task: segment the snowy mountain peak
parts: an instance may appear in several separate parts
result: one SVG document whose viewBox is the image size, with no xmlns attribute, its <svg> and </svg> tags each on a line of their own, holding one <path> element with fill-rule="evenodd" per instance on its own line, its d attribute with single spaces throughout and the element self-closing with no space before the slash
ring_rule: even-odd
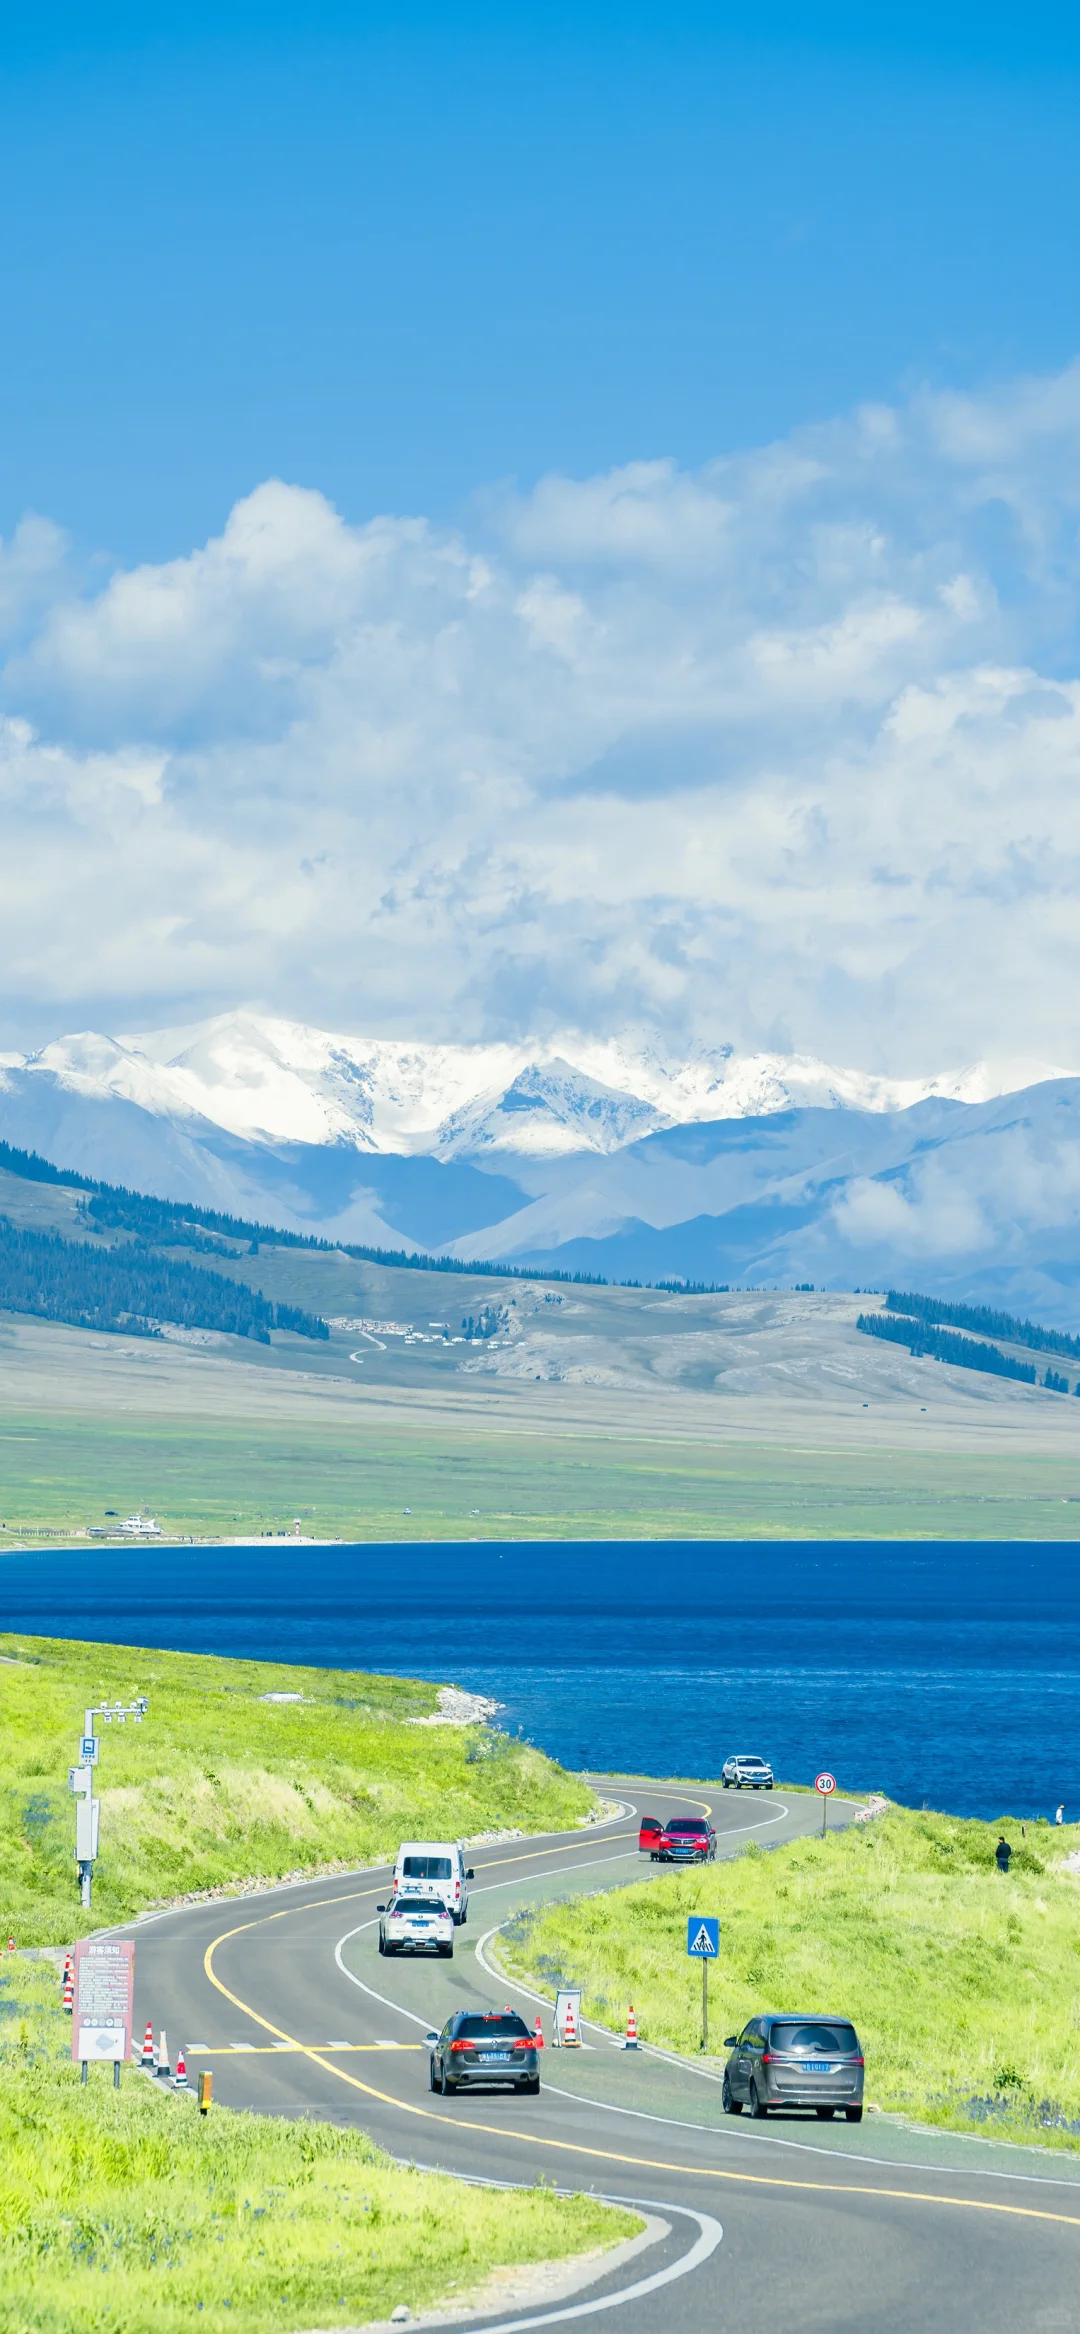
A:
<svg viewBox="0 0 1080 2334">
<path fill-rule="evenodd" d="M 831 1066 L 809 1055 L 738 1054 L 727 1044 L 673 1056 L 651 1035 L 601 1041 L 570 1033 L 535 1044 L 455 1045 L 357 1037 L 241 1010 L 191 1026 L 113 1037 L 89 1030 L 56 1039 L 32 1056 L 7 1055 L 0 1064 L 0 1086 L 15 1076 L 50 1079 L 65 1091 L 92 1101 L 118 1100 L 175 1123 L 202 1121 L 255 1144 L 346 1145 L 361 1152 L 479 1161 L 500 1153 L 540 1159 L 587 1153 L 610 1154 L 663 1127 L 724 1118 L 765 1115 L 804 1106 L 881 1113 L 899 1110 L 932 1096 L 974 1103 L 1070 1073 L 1040 1062 L 984 1063 L 922 1079 L 895 1079 Z"/>
</svg>

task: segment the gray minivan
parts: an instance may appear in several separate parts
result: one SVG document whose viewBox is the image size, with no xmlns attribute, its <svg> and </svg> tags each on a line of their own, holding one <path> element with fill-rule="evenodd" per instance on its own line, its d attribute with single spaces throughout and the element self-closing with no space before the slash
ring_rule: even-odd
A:
<svg viewBox="0 0 1080 2334">
<path fill-rule="evenodd" d="M 763 2117 L 777 2108 L 811 2109 L 824 2120 L 842 2109 L 848 2122 L 859 2123 L 863 2116 L 864 2058 L 856 2030 L 849 2020 L 830 2014 L 771 2014 L 751 2018 L 740 2035 L 724 2038 L 730 2053 L 723 2076 L 722 2102 L 725 2113 L 740 2114 L 746 2104 L 752 2116 Z"/>
</svg>

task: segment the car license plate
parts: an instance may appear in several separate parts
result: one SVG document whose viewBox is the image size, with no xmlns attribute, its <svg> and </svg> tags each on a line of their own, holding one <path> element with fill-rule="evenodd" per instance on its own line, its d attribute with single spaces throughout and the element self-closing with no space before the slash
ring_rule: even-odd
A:
<svg viewBox="0 0 1080 2334">
<path fill-rule="evenodd" d="M 486 2051 L 479 2054 L 486 2063 L 509 2063 L 511 2054 L 507 2052 Z"/>
<path fill-rule="evenodd" d="M 831 2062 L 815 2061 L 804 2062 L 805 2071 L 811 2073 L 830 2074 L 833 2070 Z"/>
</svg>

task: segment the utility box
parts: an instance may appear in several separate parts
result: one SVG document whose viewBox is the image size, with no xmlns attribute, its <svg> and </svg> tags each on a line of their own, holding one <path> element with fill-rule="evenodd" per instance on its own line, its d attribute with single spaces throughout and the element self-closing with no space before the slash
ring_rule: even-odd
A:
<svg viewBox="0 0 1080 2334">
<path fill-rule="evenodd" d="M 100 1801 L 95 1798 L 80 1796 L 76 1804 L 76 1839 L 75 1858 L 80 1864 L 97 1860 L 100 1810 Z"/>
</svg>

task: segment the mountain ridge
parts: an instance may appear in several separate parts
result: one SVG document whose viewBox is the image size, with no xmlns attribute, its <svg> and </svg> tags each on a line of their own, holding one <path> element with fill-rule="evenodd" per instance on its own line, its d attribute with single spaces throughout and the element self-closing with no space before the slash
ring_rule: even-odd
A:
<svg viewBox="0 0 1080 2334">
<path fill-rule="evenodd" d="M 740 1057 L 720 1049 L 682 1064 L 624 1046 L 618 1059 L 582 1044 L 574 1064 L 552 1044 L 546 1062 L 510 1050 L 383 1047 L 344 1055 L 331 1035 L 234 1016 L 137 1045 L 91 1034 L 0 1061 L 0 1137 L 95 1179 L 343 1243 L 656 1283 L 673 1279 L 739 1286 L 839 1289 L 930 1284 L 943 1296 L 986 1301 L 1072 1329 L 1080 1306 L 1080 1077 L 1043 1078 L 1018 1089 L 988 1066 L 932 1080 L 887 1084 L 813 1066 L 800 1086 L 803 1057 Z"/>
<path fill-rule="evenodd" d="M 0 1055 L 0 1093 L 15 1079 L 53 1078 L 62 1089 L 92 1101 L 116 1100 L 177 1123 L 199 1119 L 249 1143 L 348 1144 L 356 1150 L 457 1160 L 511 1153 L 516 1157 L 557 1158 L 588 1151 L 602 1157 L 667 1127 L 811 1107 L 889 1114 L 933 1097 L 975 1103 L 1072 1073 L 1042 1062 L 982 1062 L 920 1078 L 897 1078 L 835 1066 L 806 1054 L 739 1054 L 728 1044 L 673 1054 L 650 1032 L 601 1041 L 567 1031 L 548 1040 L 466 1045 L 364 1038 L 240 1010 L 188 1026 L 116 1036 L 89 1030 L 55 1038 L 34 1053 Z"/>
</svg>

